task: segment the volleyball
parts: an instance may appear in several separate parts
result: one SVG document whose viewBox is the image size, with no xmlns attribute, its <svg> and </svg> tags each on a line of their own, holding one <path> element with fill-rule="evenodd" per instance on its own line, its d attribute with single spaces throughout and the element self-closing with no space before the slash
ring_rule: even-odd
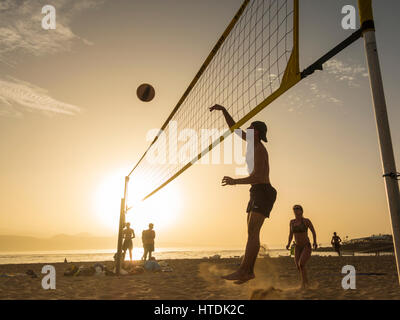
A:
<svg viewBox="0 0 400 320">
<path fill-rule="evenodd" d="M 141 84 L 137 89 L 137 95 L 140 100 L 144 102 L 149 102 L 154 99 L 155 93 L 155 89 L 149 84 Z"/>
</svg>

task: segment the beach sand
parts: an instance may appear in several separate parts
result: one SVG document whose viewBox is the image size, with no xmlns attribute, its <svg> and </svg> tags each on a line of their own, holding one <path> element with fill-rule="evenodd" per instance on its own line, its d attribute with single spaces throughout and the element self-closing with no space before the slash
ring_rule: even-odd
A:
<svg viewBox="0 0 400 320">
<path fill-rule="evenodd" d="M 165 299 L 169 300 L 192 299 L 198 300 L 211 299 L 370 299 L 400 299 L 400 288 L 397 277 L 394 256 L 366 257 L 326 257 L 312 256 L 308 264 L 308 269 L 310 281 L 310 288 L 306 290 L 299 290 L 299 277 L 292 258 L 287 257 L 271 258 L 261 258 L 257 260 L 255 272 L 257 278 L 243 285 L 236 285 L 231 282 L 222 280 L 220 276 L 236 269 L 239 263 L 239 259 L 223 259 L 215 260 L 203 259 L 165 260 L 173 270 L 172 272 L 160 272 L 156 273 L 148 272 L 136 275 L 118 276 L 89 276 L 67 277 L 63 274 L 69 264 L 59 263 L 54 263 L 57 273 L 55 290 L 44 290 L 41 286 L 42 275 L 41 270 L 44 264 L 18 264 L 0 265 L 0 274 L 14 274 L 14 277 L 0 277 L 0 299 Z M 356 290 L 344 290 L 341 285 L 342 277 L 341 270 L 344 265 L 353 265 L 357 271 L 356 284 Z M 18 274 L 24 273 L 30 268 L 40 277 L 36 278 Z M 112 268 L 113 262 L 103 262 L 107 267 Z M 77 263 L 76 265 L 93 265 L 93 263 Z M 369 275 L 377 272 L 381 275 Z"/>
</svg>

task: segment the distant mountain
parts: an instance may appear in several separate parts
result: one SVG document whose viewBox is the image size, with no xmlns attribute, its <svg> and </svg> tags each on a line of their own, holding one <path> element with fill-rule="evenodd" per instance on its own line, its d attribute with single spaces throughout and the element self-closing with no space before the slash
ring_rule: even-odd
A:
<svg viewBox="0 0 400 320">
<path fill-rule="evenodd" d="M 88 234 L 71 235 L 61 234 L 48 238 L 40 238 L 24 236 L 6 235 L 0 235 L 0 252 L 25 251 L 42 251 L 65 250 L 76 250 L 99 249 L 112 249 L 116 248 L 116 237 L 95 237 Z"/>
<path fill-rule="evenodd" d="M 76 236 L 85 237 L 92 237 L 93 235 L 89 233 L 85 232 L 80 233 L 74 235 Z"/>
<path fill-rule="evenodd" d="M 117 236 L 111 236 L 97 237 L 87 233 L 80 233 L 75 235 L 60 234 L 47 238 L 43 238 L 28 236 L 6 235 L 0 235 L 0 252 L 10 252 L 33 251 L 46 251 L 69 250 L 91 250 L 116 249 L 117 243 Z M 171 248 L 196 247 L 195 244 L 172 242 L 155 241 L 157 247 Z M 134 247 L 142 246 L 141 238 L 137 237 L 134 241 Z"/>
</svg>

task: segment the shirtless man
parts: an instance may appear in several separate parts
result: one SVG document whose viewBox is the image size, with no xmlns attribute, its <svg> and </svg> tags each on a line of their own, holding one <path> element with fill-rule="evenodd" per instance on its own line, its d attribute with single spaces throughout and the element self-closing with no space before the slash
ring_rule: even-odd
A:
<svg viewBox="0 0 400 320">
<path fill-rule="evenodd" d="M 236 284 L 241 284 L 255 278 L 254 267 L 260 246 L 260 231 L 265 219 L 268 218 L 275 202 L 277 194 L 276 190 L 271 186 L 269 176 L 269 159 L 267 150 L 261 141 L 267 142 L 266 134 L 267 132 L 267 127 L 265 123 L 260 121 L 254 121 L 247 130 L 253 130 L 254 136 L 254 145 L 247 145 L 246 160 L 249 170 L 249 177 L 236 179 L 227 176 L 223 177 L 222 182 L 223 186 L 229 185 L 250 184 L 250 200 L 247 207 L 247 218 L 248 238 L 244 257 L 238 270 L 231 274 L 222 277 L 227 280 L 234 280 Z M 230 128 L 235 125 L 235 122 L 226 109 L 223 106 L 215 105 L 209 109 L 211 112 L 215 110 L 222 111 L 227 123 Z M 246 140 L 246 133 L 241 130 L 240 135 L 242 139 Z"/>
<path fill-rule="evenodd" d="M 130 222 L 126 223 L 126 227 L 123 231 L 123 234 L 124 240 L 122 248 L 123 252 L 123 260 L 125 260 L 126 251 L 129 250 L 130 260 L 131 262 L 132 260 L 132 250 L 133 246 L 132 239 L 135 238 L 135 234 L 133 229 L 131 228 L 130 227 Z"/>
</svg>

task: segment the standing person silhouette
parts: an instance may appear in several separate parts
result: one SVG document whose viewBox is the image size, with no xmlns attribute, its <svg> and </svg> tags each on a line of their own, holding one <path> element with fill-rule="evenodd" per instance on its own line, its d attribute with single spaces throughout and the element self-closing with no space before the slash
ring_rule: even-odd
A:
<svg viewBox="0 0 400 320">
<path fill-rule="evenodd" d="M 314 249 L 317 249 L 317 244 L 316 233 L 311 220 L 303 217 L 303 210 L 302 206 L 298 205 L 294 205 L 293 210 L 296 218 L 290 221 L 289 230 L 289 237 L 288 242 L 286 248 L 288 251 L 290 248 L 290 244 L 292 240 L 294 235 L 296 244 L 295 249 L 295 262 L 299 272 L 301 276 L 302 288 L 306 288 L 308 281 L 306 270 L 306 264 L 311 256 L 312 249 L 310 240 L 308 237 L 308 228 L 312 232 L 313 238 L 313 245 Z"/>
<path fill-rule="evenodd" d="M 331 244 L 336 252 L 337 252 L 340 257 L 341 255 L 340 249 L 341 247 L 341 243 L 342 241 L 340 237 L 334 232 L 331 240 Z"/>
<path fill-rule="evenodd" d="M 250 184 L 250 200 L 247 207 L 247 220 L 248 238 L 244 257 L 239 268 L 236 272 L 223 276 L 224 279 L 236 281 L 235 284 L 241 284 L 255 278 L 254 267 L 260 247 L 260 231 L 264 222 L 265 218 L 268 218 L 276 200 L 277 192 L 270 183 L 269 174 L 270 170 L 269 165 L 269 156 L 267 150 L 261 141 L 267 142 L 266 134 L 267 130 L 266 123 L 259 121 L 252 122 L 247 132 L 240 131 L 240 137 L 245 141 L 248 134 L 254 134 L 254 144 L 247 144 L 246 160 L 250 175 L 248 177 L 236 179 L 226 176 L 222 177 L 222 186 L 231 185 L 235 185 Z M 217 105 L 210 108 L 210 112 L 217 111 L 222 111 L 227 124 L 230 128 L 235 125 L 235 122 L 224 106 Z"/>
<path fill-rule="evenodd" d="M 130 227 L 130 222 L 126 223 L 126 227 L 123 231 L 123 235 L 124 239 L 122 248 L 123 252 L 123 262 L 125 259 L 126 251 L 129 250 L 130 260 L 131 262 L 132 260 L 132 254 L 133 244 L 132 239 L 135 238 L 135 234 L 133 229 L 131 228 Z"/>
<path fill-rule="evenodd" d="M 145 230 L 143 230 L 142 235 L 142 240 L 144 251 L 142 258 L 145 262 L 148 254 L 148 259 L 151 260 L 152 258 L 152 252 L 154 251 L 154 247 L 155 231 L 153 230 L 154 226 L 151 222 L 149 225 L 149 229 Z"/>
</svg>

